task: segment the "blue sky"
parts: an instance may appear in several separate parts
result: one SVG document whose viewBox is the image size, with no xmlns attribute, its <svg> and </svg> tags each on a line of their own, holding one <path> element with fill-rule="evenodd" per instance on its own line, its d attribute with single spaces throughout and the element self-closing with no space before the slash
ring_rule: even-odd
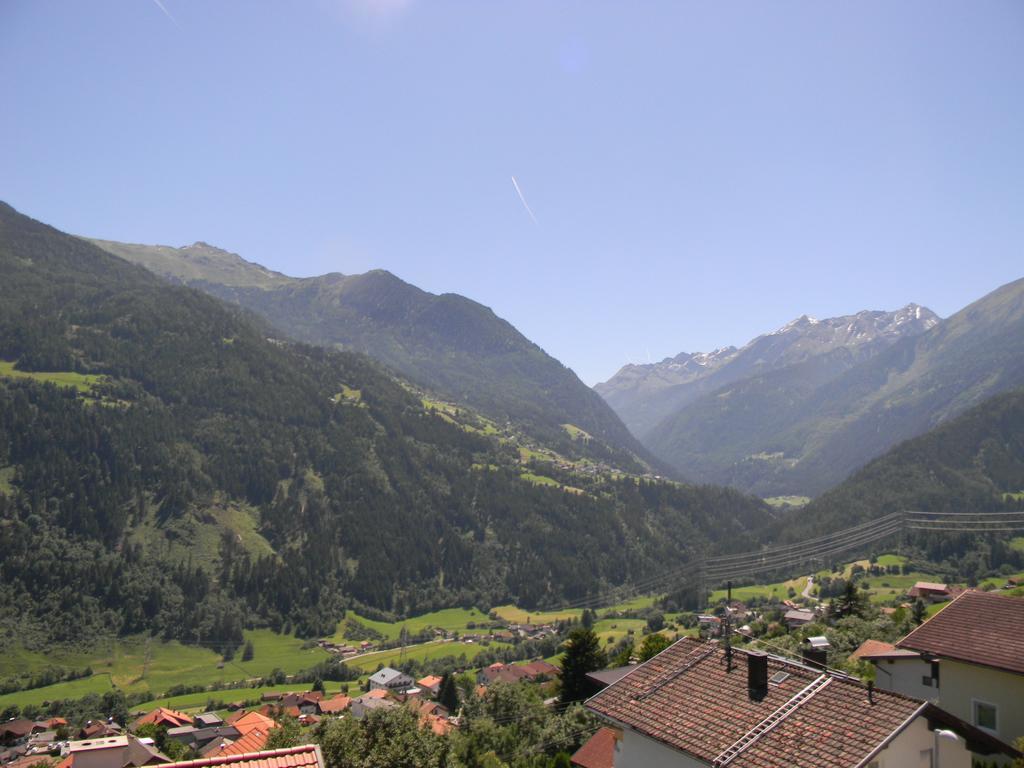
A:
<svg viewBox="0 0 1024 768">
<path fill-rule="evenodd" d="M 462 293 L 491 307 L 591 384 L 609 377 L 623 364 L 742 342 L 804 313 L 822 317 L 919 301 L 945 316 L 1024 271 L 1024 2 L 719 3 L 334 0 L 289 3 L 182 0 L 155 0 L 5 0 L 0 6 L 0 71 L 5 72 L 0 125 L 0 199 L 65 231 L 126 241 L 180 245 L 202 239 L 289 274 L 354 273 L 380 266 L 429 291 Z M 536 218 L 530 218 L 511 184 L 514 175 Z"/>
</svg>

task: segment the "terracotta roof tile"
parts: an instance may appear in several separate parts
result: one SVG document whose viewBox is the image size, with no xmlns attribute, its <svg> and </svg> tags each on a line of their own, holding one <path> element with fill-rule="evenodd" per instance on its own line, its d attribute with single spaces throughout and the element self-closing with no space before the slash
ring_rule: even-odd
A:
<svg viewBox="0 0 1024 768">
<path fill-rule="evenodd" d="M 896 645 L 900 648 L 906 648 L 937 656 L 1024 674 L 1024 598 L 1014 598 L 985 592 L 968 590 L 963 592 L 934 616 L 918 627 Z"/>
<path fill-rule="evenodd" d="M 886 691 L 876 691 L 871 703 L 861 683 L 839 676 L 827 678 L 802 665 L 768 656 L 768 677 L 782 671 L 789 675 L 778 684 L 770 684 L 766 695 L 759 700 L 748 694 L 747 652 L 736 649 L 732 669 L 727 671 L 724 651 L 718 645 L 685 638 L 588 700 L 588 708 L 651 738 L 709 763 L 799 692 L 819 678 L 829 681 L 766 734 L 746 748 L 729 765 L 738 768 L 775 768 L 781 765 L 798 765 L 804 768 L 831 768 L 854 765 L 867 756 L 923 706 L 921 702 Z"/>
<path fill-rule="evenodd" d="M 883 659 L 905 657 L 916 657 L 920 655 L 915 652 L 908 650 L 895 648 L 897 647 L 890 643 L 870 639 L 865 641 L 849 656 L 850 660 L 867 659 Z"/>
<path fill-rule="evenodd" d="M 315 745 L 300 746 L 270 751 L 226 754 L 198 759 L 167 764 L 160 768 L 218 768 L 223 765 L 232 768 L 324 768 L 324 762 L 319 747 Z"/>
<path fill-rule="evenodd" d="M 580 768 L 613 768 L 615 744 L 618 736 L 615 730 L 607 727 L 602 727 L 571 756 L 571 764 Z"/>
</svg>

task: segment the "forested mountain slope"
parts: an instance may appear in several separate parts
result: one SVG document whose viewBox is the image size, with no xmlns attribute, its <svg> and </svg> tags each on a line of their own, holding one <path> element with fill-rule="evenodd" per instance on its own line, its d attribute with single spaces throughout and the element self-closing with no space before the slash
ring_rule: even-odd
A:
<svg viewBox="0 0 1024 768">
<path fill-rule="evenodd" d="M 807 363 L 817 358 L 814 366 L 831 375 L 838 375 L 853 365 L 868 359 L 901 339 L 922 333 L 938 323 L 940 318 L 930 310 L 914 303 L 894 311 L 863 311 L 850 315 L 820 320 L 804 315 L 775 331 L 759 336 L 740 348 L 728 347 L 708 353 L 683 353 L 656 363 L 625 366 L 609 380 L 595 386 L 595 390 L 609 403 L 634 434 L 643 440 L 662 422 L 705 395 L 735 382 Z"/>
<path fill-rule="evenodd" d="M 727 484 L 765 496 L 789 494 L 817 496 L 900 441 L 917 436 L 995 394 L 1024 384 L 1024 280 L 1017 280 L 989 294 L 924 333 L 901 340 L 864 362 L 853 362 L 837 376 L 835 363 L 823 355 L 765 375 L 751 377 L 706 395 L 662 423 L 651 434 L 647 442 L 651 450 L 692 479 Z"/>
<path fill-rule="evenodd" d="M 233 642 L 244 624 L 293 625 L 303 636 L 332 630 L 343 606 L 357 603 L 401 613 L 447 605 L 515 600 L 527 605 L 594 594 L 605 586 L 646 577 L 720 541 L 742 547 L 747 532 L 766 523 L 768 511 L 759 501 L 726 489 L 689 487 L 612 475 L 580 477 L 565 468 L 565 488 L 536 485 L 516 446 L 442 416 L 365 356 L 269 339 L 269 330 L 241 311 L 191 288 L 175 286 L 80 239 L 65 235 L 0 204 L 0 616 L 0 636 L 37 644 L 88 635 L 149 630 L 191 642 Z"/>
<path fill-rule="evenodd" d="M 98 240 L 94 243 L 123 258 L 146 266 L 157 274 L 181 282 L 256 312 L 285 334 L 300 341 L 366 353 L 419 384 L 475 408 L 500 421 L 512 420 L 546 444 L 559 444 L 564 452 L 599 457 L 638 469 L 650 456 L 605 402 L 569 370 L 485 306 L 456 294 L 430 294 L 381 269 L 358 275 L 331 274 L 310 278 L 290 278 L 203 243 L 181 248 L 127 244 Z M 571 424 L 587 432 L 591 440 L 574 442 L 563 424 Z"/>
<path fill-rule="evenodd" d="M 941 512 L 974 512 L 1024 509 L 1024 389 L 1017 389 L 994 397 L 921 436 L 904 442 L 867 465 L 849 479 L 803 508 L 792 512 L 776 526 L 781 539 L 795 541 L 845 528 L 895 512 L 910 510 Z"/>
</svg>

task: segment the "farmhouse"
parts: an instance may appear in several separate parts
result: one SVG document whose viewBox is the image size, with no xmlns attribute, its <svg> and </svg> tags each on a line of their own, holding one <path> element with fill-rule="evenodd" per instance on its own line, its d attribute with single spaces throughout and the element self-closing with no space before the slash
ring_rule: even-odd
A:
<svg viewBox="0 0 1024 768">
<path fill-rule="evenodd" d="M 387 690 L 397 692 L 403 692 L 412 687 L 414 683 L 413 679 L 408 675 L 389 667 L 385 667 L 373 674 L 369 680 L 371 690 Z"/>
<path fill-rule="evenodd" d="M 937 602 L 949 600 L 951 596 L 950 588 L 945 584 L 918 581 L 907 592 L 908 597 L 914 599 L 919 598 L 929 602 Z"/>
</svg>

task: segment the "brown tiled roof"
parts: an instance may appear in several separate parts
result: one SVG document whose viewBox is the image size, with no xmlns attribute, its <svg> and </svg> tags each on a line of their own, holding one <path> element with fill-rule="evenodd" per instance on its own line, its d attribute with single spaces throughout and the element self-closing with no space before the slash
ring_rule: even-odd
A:
<svg viewBox="0 0 1024 768">
<path fill-rule="evenodd" d="M 867 659 L 883 659 L 907 657 L 917 657 L 920 655 L 913 651 L 902 649 L 897 649 L 894 644 L 876 640 L 870 639 L 865 641 L 849 656 L 850 660 Z"/>
<path fill-rule="evenodd" d="M 172 763 L 160 768 L 218 768 L 223 765 L 229 768 L 324 768 L 324 762 L 319 747 L 315 745 L 306 745 L 275 750 L 226 755 Z"/>
<path fill-rule="evenodd" d="M 778 684 L 771 684 L 763 699 L 752 698 L 748 690 L 747 652 L 735 649 L 731 672 L 727 670 L 724 650 L 714 643 L 705 643 L 686 637 L 590 699 L 586 705 L 596 713 L 701 760 L 711 762 L 819 677 L 826 683 L 765 734 L 738 753 L 729 765 L 733 768 L 776 768 L 784 764 L 811 768 L 847 768 L 865 759 L 924 706 L 921 702 L 888 691 L 875 691 L 872 702 L 860 682 L 841 676 L 826 677 L 804 666 L 772 657 L 768 657 L 768 676 L 782 671 L 789 675 Z"/>
<path fill-rule="evenodd" d="M 322 713 L 332 714 L 341 712 L 348 708 L 351 702 L 351 698 L 345 695 L 338 695 L 329 699 L 324 699 L 319 702 L 319 708 Z"/>
<path fill-rule="evenodd" d="M 615 743 L 617 739 L 617 734 L 612 728 L 604 727 L 598 731 L 571 756 L 571 764 L 580 768 L 613 768 Z"/>
<path fill-rule="evenodd" d="M 1013 598 L 985 592 L 968 590 L 963 592 L 938 613 L 918 627 L 896 645 L 901 648 L 907 648 L 937 656 L 1024 674 L 1024 598 Z"/>
</svg>

